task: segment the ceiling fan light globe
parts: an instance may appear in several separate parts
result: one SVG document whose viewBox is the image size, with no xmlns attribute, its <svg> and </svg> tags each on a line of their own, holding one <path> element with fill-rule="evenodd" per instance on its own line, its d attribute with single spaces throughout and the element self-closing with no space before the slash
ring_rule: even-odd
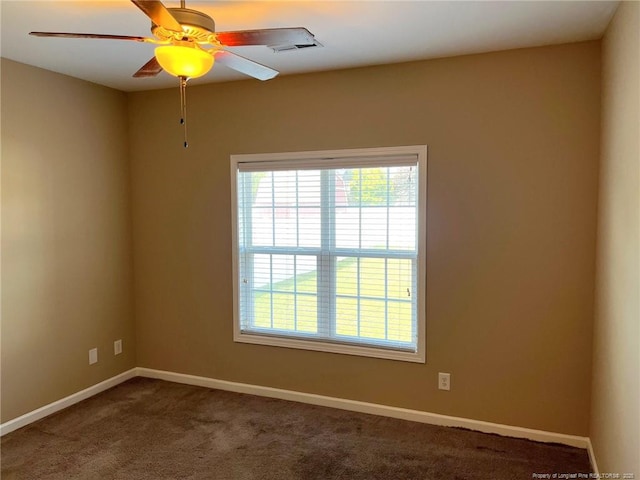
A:
<svg viewBox="0 0 640 480">
<path fill-rule="evenodd" d="M 197 78 L 204 75 L 210 71 L 214 63 L 214 57 L 205 51 L 195 47 L 175 45 L 161 46 L 155 49 L 155 57 L 162 68 L 168 73 L 174 76 L 179 77 Z"/>
</svg>

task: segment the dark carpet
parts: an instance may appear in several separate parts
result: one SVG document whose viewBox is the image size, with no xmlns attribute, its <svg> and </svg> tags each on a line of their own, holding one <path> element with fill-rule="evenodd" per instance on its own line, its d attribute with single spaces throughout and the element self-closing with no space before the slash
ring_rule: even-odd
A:
<svg viewBox="0 0 640 480">
<path fill-rule="evenodd" d="M 532 479 L 536 473 L 589 473 L 587 451 L 556 444 L 548 444 L 388 418 L 142 378 L 136 378 L 3 437 L 1 443 L 1 476 L 3 480 L 26 479 L 190 479 L 269 480 L 305 479 L 320 480 L 401 480 Z"/>
</svg>

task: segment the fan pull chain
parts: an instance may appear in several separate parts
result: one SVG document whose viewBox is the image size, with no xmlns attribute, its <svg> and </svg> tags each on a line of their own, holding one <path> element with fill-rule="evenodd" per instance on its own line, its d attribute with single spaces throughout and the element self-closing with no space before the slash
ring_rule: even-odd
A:
<svg viewBox="0 0 640 480">
<path fill-rule="evenodd" d="M 187 134 L 187 126 L 186 119 L 187 115 L 186 92 L 187 77 L 180 76 L 180 91 L 181 113 L 180 124 L 183 125 L 184 131 L 184 147 L 186 148 L 188 147 Z"/>
</svg>

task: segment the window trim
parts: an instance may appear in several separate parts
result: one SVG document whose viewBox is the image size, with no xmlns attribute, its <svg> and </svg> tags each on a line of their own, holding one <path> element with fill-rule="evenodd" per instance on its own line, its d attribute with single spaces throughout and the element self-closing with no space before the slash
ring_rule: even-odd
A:
<svg viewBox="0 0 640 480">
<path fill-rule="evenodd" d="M 234 342 L 327 352 L 420 363 L 426 363 L 426 289 L 427 285 L 426 266 L 427 184 L 427 145 L 414 145 L 410 146 L 386 147 L 258 154 L 232 154 L 230 165 L 231 188 L 232 260 L 233 294 L 233 338 Z M 417 347 L 416 352 L 396 350 L 387 348 L 328 342 L 314 339 L 304 340 L 296 338 L 288 338 L 267 334 L 258 334 L 251 332 L 242 332 L 240 325 L 239 260 L 238 249 L 238 211 L 237 186 L 239 166 L 243 163 L 268 162 L 283 162 L 298 161 L 303 165 L 305 160 L 326 160 L 329 165 L 332 159 L 384 157 L 391 157 L 408 154 L 417 156 L 418 170 L 418 179 L 417 230 L 418 234 L 417 273 L 419 287 L 417 303 Z"/>
</svg>

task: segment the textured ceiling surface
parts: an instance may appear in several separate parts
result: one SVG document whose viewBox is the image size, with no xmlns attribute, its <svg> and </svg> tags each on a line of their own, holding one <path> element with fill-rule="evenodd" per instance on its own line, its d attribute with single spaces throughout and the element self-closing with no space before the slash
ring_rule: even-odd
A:
<svg viewBox="0 0 640 480">
<path fill-rule="evenodd" d="M 281 75 L 356 67 L 596 39 L 601 38 L 619 2 L 613 1 L 433 1 L 212 1 L 187 1 L 187 7 L 205 12 L 215 20 L 217 31 L 303 26 L 309 29 L 323 46 L 277 53 L 265 46 L 235 47 L 228 49 L 279 71 Z M 62 1 L 0 0 L 1 43 L 0 50 L 3 57 L 126 91 L 145 90 L 175 86 L 177 80 L 164 72 L 154 78 L 132 78 L 132 74 L 153 56 L 154 45 L 128 41 L 31 37 L 29 31 L 55 31 L 150 36 L 150 23 L 146 16 L 128 0 L 108 1 Z M 248 78 L 222 65 L 215 65 L 211 73 L 191 83 L 207 83 Z M 179 0 L 165 0 L 166 7 L 179 7 Z"/>
</svg>

